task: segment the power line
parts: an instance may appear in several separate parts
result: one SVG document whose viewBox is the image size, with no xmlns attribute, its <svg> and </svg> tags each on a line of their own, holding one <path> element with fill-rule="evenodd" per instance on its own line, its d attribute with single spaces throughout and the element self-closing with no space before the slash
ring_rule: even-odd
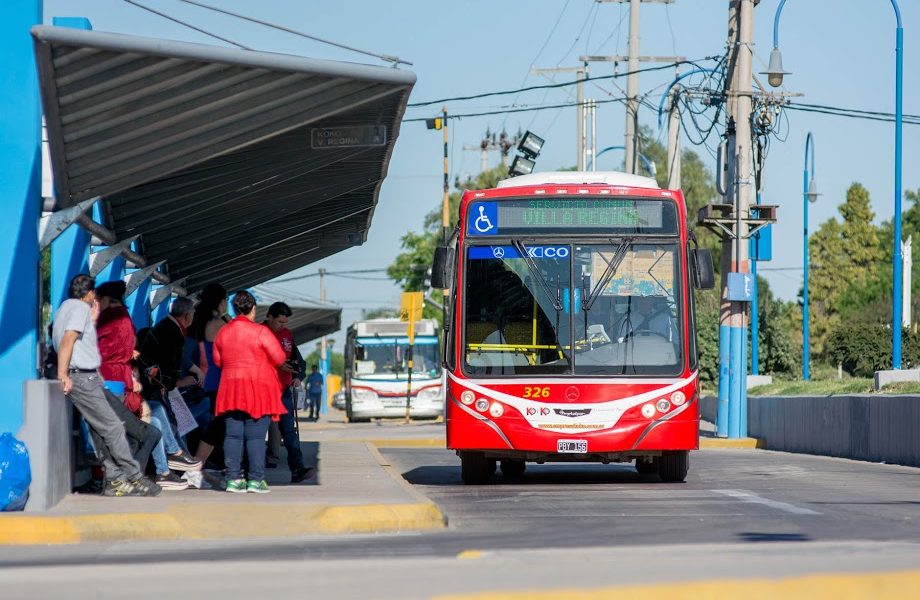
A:
<svg viewBox="0 0 920 600">
<path fill-rule="evenodd" d="M 208 36 L 219 40 L 245 50 L 251 50 L 253 49 L 234 41 L 208 31 L 177 18 L 148 7 L 133 0 L 123 0 L 127 3 L 134 6 L 191 29 Z"/>
<path fill-rule="evenodd" d="M 403 64 L 411 66 L 413 63 L 403 60 L 398 57 L 390 55 L 371 52 L 324 39 L 304 32 L 273 23 L 237 13 L 224 9 L 192 0 L 179 0 L 185 3 L 221 13 L 254 23 L 282 31 L 318 42 L 354 52 L 377 58 L 384 61 L 394 63 L 394 65 Z"/>
<path fill-rule="evenodd" d="M 785 107 L 792 110 L 852 118 L 888 122 L 895 122 L 895 114 L 873 111 L 869 111 L 821 105 L 813 105 L 790 102 Z M 903 121 L 905 124 L 920 125 L 920 115 L 903 115 Z"/>
<path fill-rule="evenodd" d="M 334 272 L 326 271 L 325 275 L 361 274 L 366 273 L 373 273 L 386 272 L 387 268 L 379 268 L 375 269 L 352 270 L 346 271 L 338 271 Z M 303 275 L 295 276 L 282 279 L 274 280 L 270 283 L 281 283 L 306 279 L 319 276 L 320 272 L 316 272 Z"/>
<path fill-rule="evenodd" d="M 560 83 L 537 85 L 515 89 L 481 93 L 473 95 L 453 97 L 421 102 L 411 103 L 406 106 L 410 108 L 424 107 L 436 104 L 469 100 L 502 95 L 518 94 L 524 92 L 545 89 L 559 88 L 576 85 L 578 81 L 569 81 Z M 627 76 L 631 74 L 636 74 L 670 69 L 683 64 L 696 64 L 705 60 L 714 60 L 720 57 L 710 56 L 696 61 L 690 60 L 682 60 L 655 66 L 642 68 L 631 71 L 609 75 L 588 77 L 581 80 L 585 82 L 599 80 L 614 79 Z"/>
</svg>

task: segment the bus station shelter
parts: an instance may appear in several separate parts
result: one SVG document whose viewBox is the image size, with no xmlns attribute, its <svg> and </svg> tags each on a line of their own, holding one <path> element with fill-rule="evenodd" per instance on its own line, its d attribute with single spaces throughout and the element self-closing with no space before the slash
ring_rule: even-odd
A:
<svg viewBox="0 0 920 600">
<path fill-rule="evenodd" d="M 61 27 L 41 25 L 41 2 L 34 0 L 3 8 L 0 17 L 0 56 L 6 76 L 0 82 L 0 127 L 6 140 L 0 145 L 0 191 L 6 212 L 0 223 L 0 432 L 18 433 L 45 472 L 33 472 L 33 493 L 51 498 L 63 465 L 54 464 L 48 440 L 70 424 L 52 408 L 60 386 L 39 378 L 40 313 L 45 302 L 53 309 L 65 296 L 66 281 L 78 272 L 91 272 L 100 280 L 124 278 L 128 284 L 128 305 L 138 327 L 165 315 L 170 295 L 195 294 L 212 281 L 232 290 L 250 288 L 365 241 L 415 76 L 405 70 L 92 31 L 84 19 L 64 19 Z M 339 308 L 291 301 L 297 316 L 291 323 L 305 340 L 340 327 Z M 41 118 L 45 123 L 53 192 L 41 197 Z M 43 248 L 51 252 L 51 298 L 41 298 L 39 259 Z"/>
</svg>

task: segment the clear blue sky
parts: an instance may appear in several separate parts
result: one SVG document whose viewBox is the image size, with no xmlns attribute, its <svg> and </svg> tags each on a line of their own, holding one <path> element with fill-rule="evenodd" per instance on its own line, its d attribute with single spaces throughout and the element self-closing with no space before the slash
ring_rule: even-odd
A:
<svg viewBox="0 0 920 600">
<path fill-rule="evenodd" d="M 399 56 L 413 62 L 418 79 L 411 102 L 537 84 L 548 80 L 528 75 L 530 66 L 573 66 L 581 54 L 624 54 L 627 42 L 626 6 L 582 0 L 357 1 L 278 0 L 257 3 L 243 0 L 209 0 L 213 4 L 347 44 Z M 894 112 L 894 16 L 888 0 L 789 1 L 785 7 L 780 33 L 789 90 L 805 93 L 803 102 Z M 823 195 L 811 211 L 812 228 L 834 215 L 852 181 L 861 181 L 870 191 L 877 221 L 893 214 L 893 125 L 789 111 L 787 140 L 773 140 L 766 165 L 763 202 L 780 205 L 780 221 L 775 230 L 773 262 L 760 267 L 800 267 L 802 260 L 802 165 L 805 134 L 812 130 L 817 143 L 817 183 Z M 399 237 L 408 230 L 420 228 L 424 213 L 439 205 L 441 180 L 441 135 L 415 122 L 403 125 L 367 244 L 299 270 L 307 274 L 322 266 L 333 271 L 387 266 L 399 249 Z M 673 5 L 647 4 L 642 7 L 641 54 L 698 57 L 722 54 L 725 45 L 728 3 L 724 0 L 677 0 Z M 477 144 L 485 129 L 531 129 L 548 140 L 537 166 L 544 171 L 575 164 L 575 108 L 467 119 L 451 122 L 451 178 L 477 172 L 479 153 L 462 151 L 463 144 Z M 146 0 L 146 4 L 257 49 L 322 58 L 381 64 L 375 60 L 220 15 L 173 0 Z M 117 0 L 45 0 L 46 23 L 54 16 L 85 16 L 100 30 L 207 43 L 222 43 Z M 343 323 L 359 318 L 361 309 L 398 304 L 399 289 L 387 281 L 328 278 L 328 297 L 344 305 Z M 917 2 L 902 1 L 906 43 L 904 113 L 920 114 L 920 80 L 913 76 L 919 65 L 920 7 Z M 556 90 L 449 104 L 451 113 L 475 112 L 519 104 L 560 103 L 575 91 Z M 755 71 L 763 70 L 772 45 L 772 20 L 778 0 L 763 0 L 755 11 Z M 598 147 L 623 144 L 623 107 L 610 103 L 598 108 Z M 920 126 L 905 126 L 903 189 L 920 188 Z M 773 271 L 766 276 L 782 298 L 794 298 L 801 284 L 802 271 Z M 608 80 L 589 85 L 587 95 L 597 99 L 622 95 Z M 643 75 L 642 92 L 667 84 L 671 73 Z M 599 160 L 600 169 L 616 168 L 623 155 L 612 152 Z M 318 295 L 317 277 L 295 285 L 304 294 Z M 407 116 L 432 116 L 441 106 L 410 110 Z M 610 74 L 613 65 L 593 64 L 592 75 Z M 639 116 L 644 124 L 655 127 L 655 116 L 647 110 Z M 706 148 L 697 148 L 713 168 Z"/>
</svg>

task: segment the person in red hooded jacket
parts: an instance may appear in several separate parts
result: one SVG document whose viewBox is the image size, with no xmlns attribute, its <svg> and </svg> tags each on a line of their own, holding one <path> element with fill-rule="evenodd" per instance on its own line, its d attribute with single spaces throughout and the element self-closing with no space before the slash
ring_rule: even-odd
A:
<svg viewBox="0 0 920 600">
<path fill-rule="evenodd" d="M 277 370 L 287 358 L 282 346 L 269 328 L 254 322 L 256 314 L 256 300 L 250 292 L 240 291 L 235 294 L 232 303 L 236 317 L 220 330 L 214 342 L 213 351 L 214 362 L 222 371 L 216 402 L 216 415 L 226 415 L 226 432 L 223 446 L 227 471 L 227 491 L 234 493 L 268 493 L 269 489 L 265 479 L 265 441 L 270 422 L 276 421 L 287 411 L 281 400 L 281 385 Z M 248 460 L 248 484 L 242 477 L 242 452 L 245 443 Z"/>
<path fill-rule="evenodd" d="M 132 361 L 135 355 L 135 328 L 123 301 L 126 285 L 123 281 L 116 280 L 103 283 L 96 288 L 96 296 L 100 311 L 96 324 L 97 336 L 97 343 L 101 358 L 100 373 L 105 381 L 124 384 L 124 404 L 131 412 L 140 417 L 142 410 L 142 399 L 139 393 L 139 386 L 133 378 Z"/>
</svg>

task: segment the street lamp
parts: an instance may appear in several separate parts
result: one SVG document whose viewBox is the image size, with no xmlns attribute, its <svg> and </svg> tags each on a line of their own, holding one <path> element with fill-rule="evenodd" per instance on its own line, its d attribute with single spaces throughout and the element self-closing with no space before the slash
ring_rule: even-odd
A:
<svg viewBox="0 0 920 600">
<path fill-rule="evenodd" d="M 895 141 L 894 194 L 893 279 L 892 306 L 892 368 L 901 370 L 902 354 L 902 265 L 901 231 L 902 223 L 901 201 L 902 195 L 902 119 L 903 75 L 903 27 L 900 9 L 897 0 L 890 0 L 896 18 L 895 103 Z M 773 88 L 780 86 L 786 73 L 782 68 L 778 31 L 780 15 L 787 0 L 781 0 L 777 8 L 774 19 L 773 44 L 768 70 L 764 72 L 768 77 L 768 81 Z"/>
<path fill-rule="evenodd" d="M 812 132 L 808 132 L 806 139 L 803 172 L 803 196 L 804 230 L 803 265 L 804 273 L 803 306 L 803 380 L 808 381 L 810 377 L 809 306 L 809 252 L 808 229 L 808 208 L 810 203 L 814 203 L 819 195 L 814 178 L 815 145 Z M 811 158 L 811 177 L 809 177 L 809 154 Z"/>
</svg>

